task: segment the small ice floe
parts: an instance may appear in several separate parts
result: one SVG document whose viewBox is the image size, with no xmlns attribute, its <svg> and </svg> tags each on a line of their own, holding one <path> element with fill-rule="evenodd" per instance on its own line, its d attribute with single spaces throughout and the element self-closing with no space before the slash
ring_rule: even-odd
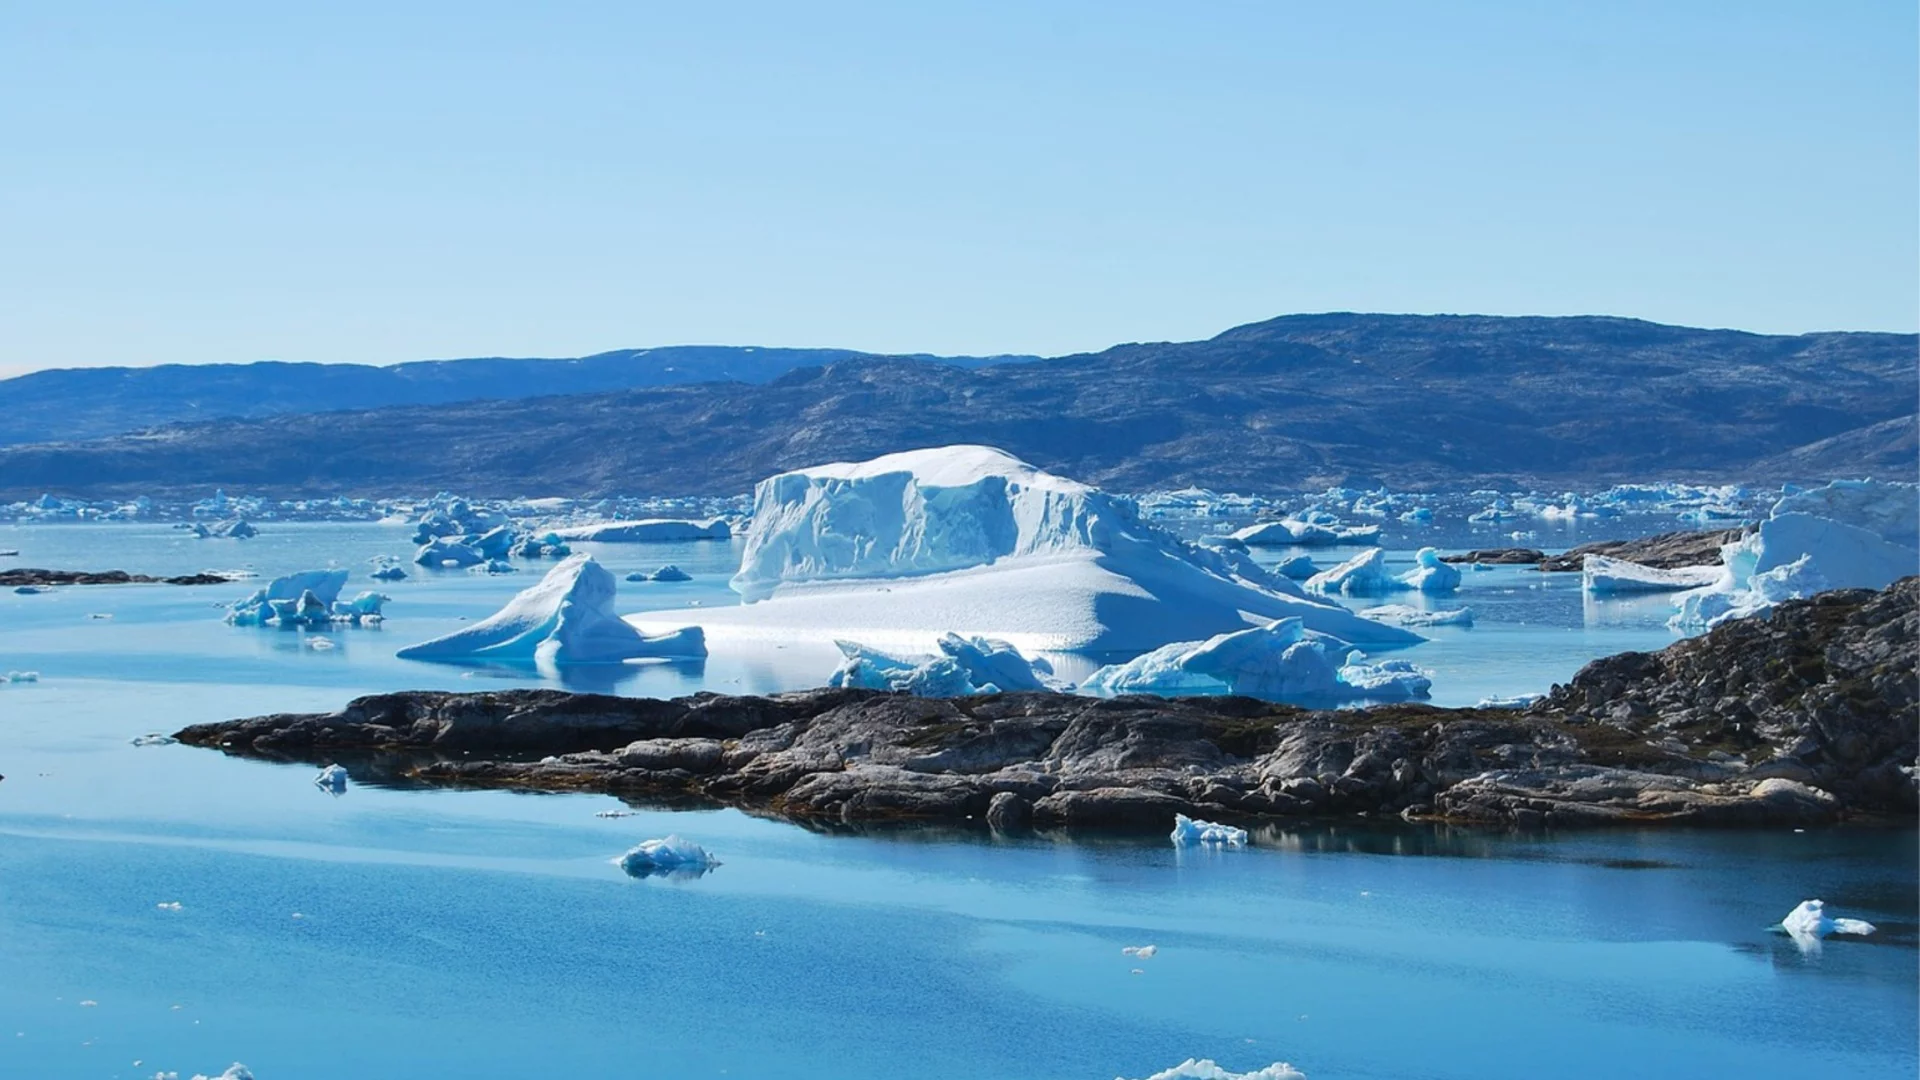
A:
<svg viewBox="0 0 1920 1080">
<path fill-rule="evenodd" d="M 369 575 L 373 580 L 388 581 L 397 581 L 406 579 L 409 575 L 404 569 L 396 565 L 390 565 L 374 571 Z"/>
<path fill-rule="evenodd" d="M 0 679 L 0 683 L 7 684 L 16 684 L 37 683 L 40 677 L 37 671 L 7 671 Z"/>
<path fill-rule="evenodd" d="M 1149 945 L 1140 946 L 1127 946 L 1122 948 L 1123 955 L 1133 956 L 1143 960 L 1148 959 L 1157 954 L 1157 945 Z"/>
<path fill-rule="evenodd" d="M 1182 814 L 1176 814 L 1176 822 L 1170 838 L 1175 846 L 1220 845 L 1236 847 L 1245 846 L 1249 840 L 1247 830 L 1227 825 L 1194 819 Z"/>
<path fill-rule="evenodd" d="M 1546 696 L 1538 693 L 1509 696 L 1491 696 L 1483 698 L 1476 703 L 1475 707 L 1485 709 L 1525 709 Z"/>
<path fill-rule="evenodd" d="M 1366 608 L 1359 613 L 1365 617 L 1396 625 L 1412 627 L 1453 626 L 1472 626 L 1474 621 L 1471 607 L 1454 610 L 1426 610 L 1406 605 L 1390 604 Z"/>
<path fill-rule="evenodd" d="M 1306 1080 L 1306 1075 L 1285 1062 L 1277 1062 L 1262 1068 L 1242 1073 L 1229 1070 L 1208 1059 L 1190 1059 L 1181 1064 L 1151 1075 L 1143 1080 Z M 1115 1080 L 1127 1080 L 1123 1076 Z"/>
<path fill-rule="evenodd" d="M 176 739 L 163 733 L 155 732 L 137 736 L 130 740 L 131 745 L 139 747 L 172 745 L 176 743 Z"/>
<path fill-rule="evenodd" d="M 221 1073 L 213 1076 L 198 1073 L 194 1074 L 192 1080 L 255 1080 L 254 1075 L 247 1067 L 239 1063 L 234 1063 Z M 171 1077 L 178 1074 L 167 1074 Z"/>
<path fill-rule="evenodd" d="M 158 910 L 173 912 L 178 912 L 182 910 L 182 904 L 176 900 L 172 902 L 159 902 L 156 906 Z"/>
<path fill-rule="evenodd" d="M 610 819 L 634 816 L 639 812 L 633 810 L 619 809 L 597 811 L 595 816 L 599 818 L 605 818 Z"/>
<path fill-rule="evenodd" d="M 644 841 L 614 861 L 630 876 L 641 878 L 657 875 L 668 875 L 676 877 L 698 877 L 719 865 L 719 861 L 698 844 L 675 835 Z"/>
<path fill-rule="evenodd" d="M 17 594 L 28 595 L 32 595 L 44 593 L 52 591 L 50 587 L 37 585 L 22 585 L 17 587 L 13 591 Z"/>
<path fill-rule="evenodd" d="M 336 648 L 335 642 L 328 638 L 321 636 L 313 636 L 305 639 L 304 643 L 308 649 L 319 651 L 327 651 Z"/>
<path fill-rule="evenodd" d="M 1823 900 L 1813 899 L 1801 903 L 1781 921 L 1781 928 L 1797 940 L 1803 937 L 1818 939 L 1832 934 L 1865 936 L 1874 933 L 1876 929 L 1874 925 L 1866 921 L 1847 918 L 1834 918 L 1826 915 Z"/>
<path fill-rule="evenodd" d="M 337 763 L 329 765 L 316 776 L 313 782 L 315 786 L 327 790 L 336 795 L 342 794 L 346 791 L 348 784 L 348 772 Z"/>
</svg>

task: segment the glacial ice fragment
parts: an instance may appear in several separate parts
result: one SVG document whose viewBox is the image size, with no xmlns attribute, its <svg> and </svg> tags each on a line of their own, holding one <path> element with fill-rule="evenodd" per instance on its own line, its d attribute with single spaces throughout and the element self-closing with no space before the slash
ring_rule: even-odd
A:
<svg viewBox="0 0 1920 1080">
<path fill-rule="evenodd" d="M 1198 819 L 1193 819 L 1183 814 L 1176 814 L 1176 820 L 1170 838 L 1174 846 L 1222 846 L 1241 847 L 1247 844 L 1249 834 L 1245 829 Z"/>
</svg>

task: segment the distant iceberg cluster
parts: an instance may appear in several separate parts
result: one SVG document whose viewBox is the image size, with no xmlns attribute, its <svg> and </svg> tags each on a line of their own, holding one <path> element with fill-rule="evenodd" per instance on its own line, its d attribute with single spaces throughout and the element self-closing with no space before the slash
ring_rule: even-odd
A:
<svg viewBox="0 0 1920 1080">
<path fill-rule="evenodd" d="M 348 572 L 342 568 L 301 572 L 274 579 L 270 584 L 228 607 L 225 618 L 231 625 L 321 628 L 335 624 L 372 625 L 381 622 L 383 605 L 392 598 L 376 592 L 361 592 L 350 600 L 340 601 L 339 596 L 348 578 Z"/>
<path fill-rule="evenodd" d="M 443 495 L 433 500 L 417 522 L 413 542 L 419 546 L 412 561 L 428 568 L 457 568 L 480 567 L 491 570 L 511 556 L 527 559 L 558 559 L 571 555 L 571 549 L 552 530 L 538 535 L 515 527 L 502 512 L 475 507 L 464 499 Z"/>
<path fill-rule="evenodd" d="M 1670 625 L 1682 632 L 1701 632 L 1727 620 L 1761 614 L 1781 602 L 1839 588 L 1882 588 L 1900 578 L 1920 571 L 1920 488 L 1911 482 L 1837 481 L 1820 488 L 1789 493 L 1780 499 L 1753 533 L 1722 548 L 1722 567 L 1713 583 L 1679 595 Z"/>
</svg>

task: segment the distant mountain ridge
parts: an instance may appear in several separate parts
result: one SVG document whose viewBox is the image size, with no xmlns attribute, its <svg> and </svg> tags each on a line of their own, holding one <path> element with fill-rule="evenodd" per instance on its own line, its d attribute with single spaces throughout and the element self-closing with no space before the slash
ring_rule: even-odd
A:
<svg viewBox="0 0 1920 1080">
<path fill-rule="evenodd" d="M 879 356 L 853 350 L 694 345 L 615 350 L 578 358 L 555 359 L 498 357 L 407 362 L 385 366 L 261 361 L 256 363 L 53 369 L 0 380 L 0 446 L 46 441 L 51 434 L 66 440 L 101 438 L 172 423 L 484 400 L 497 400 L 719 381 L 765 383 L 792 369 Z M 964 367 L 1030 360 L 1034 357 L 945 357 L 917 354 L 911 358 Z"/>
<path fill-rule="evenodd" d="M 1637 480 L 1817 480 L 1837 475 L 1911 478 L 1919 378 L 1917 335 L 1841 333 L 1777 336 L 1667 326 L 1630 319 L 1332 314 L 1285 317 L 1234 328 L 1204 342 L 1125 344 L 1098 353 L 973 367 L 862 355 L 789 370 L 762 384 L 719 382 L 574 395 L 332 413 L 292 423 L 222 420 L 100 440 L 0 449 L 0 496 L 240 490 L 292 493 L 386 494 L 447 488 L 478 495 L 739 492 L 779 469 L 954 442 L 989 443 L 1073 478 L 1128 491 L 1193 484 L 1247 492 L 1278 492 L 1375 477 L 1402 489 L 1529 485 L 1587 487 Z"/>
</svg>

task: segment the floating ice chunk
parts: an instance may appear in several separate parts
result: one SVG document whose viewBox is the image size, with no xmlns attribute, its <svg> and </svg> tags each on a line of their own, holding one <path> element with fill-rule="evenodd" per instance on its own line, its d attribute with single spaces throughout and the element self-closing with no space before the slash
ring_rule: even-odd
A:
<svg viewBox="0 0 1920 1080">
<path fill-rule="evenodd" d="M 1417 634 L 1363 619 L 1335 603 L 1300 595 L 1298 587 L 1256 565 L 1245 552 L 1193 545 L 1142 519 L 1132 501 L 1046 473 L 990 447 L 956 446 L 894 454 L 867 462 L 830 464 L 774 476 L 756 487 L 755 514 L 739 569 L 730 582 L 743 604 L 702 614 L 707 632 L 753 639 L 852 637 L 883 648 L 925 651 L 941 628 L 1002 639 L 1023 650 L 1136 650 L 1243 628 L 1256 620 L 1298 616 L 1314 629 L 1380 647 L 1416 644 Z M 674 611 L 632 616 L 637 625 L 658 628 Z"/>
<path fill-rule="evenodd" d="M 564 558 L 572 554 L 570 546 L 552 531 L 536 536 L 529 535 L 521 538 L 513 547 L 511 554 L 523 558 Z"/>
<path fill-rule="evenodd" d="M 13 591 L 17 594 L 26 595 L 32 595 L 50 592 L 53 590 L 50 587 L 37 585 L 23 585 L 15 587 Z"/>
<path fill-rule="evenodd" d="M 0 684 L 16 684 L 37 683 L 40 677 L 38 671 L 6 671 L 4 676 L 0 676 Z"/>
<path fill-rule="evenodd" d="M 349 778 L 347 770 L 338 764 L 330 764 L 319 773 L 314 779 L 314 785 L 335 794 L 344 793 L 347 789 Z"/>
<path fill-rule="evenodd" d="M 258 535 L 257 529 L 243 519 L 237 518 L 211 526 L 200 523 L 193 523 L 192 530 L 199 539 L 215 538 L 247 539 Z"/>
<path fill-rule="evenodd" d="M 1176 814 L 1176 821 L 1170 839 L 1175 846 L 1219 845 L 1237 847 L 1246 846 L 1249 833 L 1244 829 L 1222 824 L 1191 818 L 1183 814 Z"/>
<path fill-rule="evenodd" d="M 1494 709 L 1525 709 L 1546 695 L 1536 693 L 1510 696 L 1492 696 L 1483 698 L 1475 704 L 1475 708 Z"/>
<path fill-rule="evenodd" d="M 519 593 L 498 612 L 479 622 L 430 641 L 407 647 L 398 653 L 400 658 L 450 661 L 495 659 L 557 665 L 615 662 L 637 658 L 701 658 L 707 655 L 703 632 L 696 625 L 649 637 L 623 622 L 613 609 L 617 586 L 614 576 L 585 553 L 568 557 L 553 568 L 540 583 Z"/>
<path fill-rule="evenodd" d="M 1396 625 L 1414 627 L 1455 626 L 1472 626 L 1474 621 L 1472 608 L 1464 608 L 1453 610 L 1427 610 L 1399 604 L 1389 604 L 1362 609 L 1360 613 L 1368 618 Z"/>
<path fill-rule="evenodd" d="M 1316 565 L 1311 557 L 1306 555 L 1298 555 L 1285 560 L 1276 569 L 1277 573 L 1290 580 L 1303 581 L 1311 578 L 1320 572 L 1320 568 Z"/>
<path fill-rule="evenodd" d="M 1350 643 L 1308 630 L 1299 619 L 1282 619 L 1265 626 L 1219 635 L 1206 641 L 1172 643 L 1123 663 L 1100 668 L 1084 680 L 1081 690 L 1102 695 L 1145 693 L 1165 695 L 1236 694 L 1300 703 L 1335 703 L 1362 697 L 1401 700 L 1425 696 L 1432 686 L 1427 674 L 1403 662 L 1373 665 L 1352 662 L 1360 651 Z"/>
<path fill-rule="evenodd" d="M 1156 945 L 1149 944 L 1144 946 L 1126 946 L 1121 949 L 1123 955 L 1129 955 L 1144 959 L 1150 958 L 1157 954 L 1158 949 Z"/>
<path fill-rule="evenodd" d="M 1589 595 L 1620 595 L 1680 591 L 1711 585 L 1720 580 L 1724 572 L 1721 566 L 1706 566 L 1660 569 L 1602 555 L 1588 554 L 1583 559 L 1583 588 Z"/>
<path fill-rule="evenodd" d="M 369 576 L 376 580 L 387 581 L 397 581 L 406 579 L 408 575 L 406 571 L 398 566 L 389 565 L 374 571 Z"/>
<path fill-rule="evenodd" d="M 432 568 L 452 567 L 457 568 L 478 565 L 487 561 L 486 556 L 473 547 L 454 539 L 438 538 L 426 543 L 417 551 L 413 561 L 420 565 Z"/>
<path fill-rule="evenodd" d="M 1831 917 L 1826 914 L 1823 901 L 1814 899 L 1804 901 L 1800 904 L 1782 920 L 1781 925 L 1790 935 L 1824 937 L 1831 934 L 1854 935 L 1870 935 L 1877 929 L 1873 924 L 1861 920 Z"/>
<path fill-rule="evenodd" d="M 1341 525 L 1329 517 L 1325 522 L 1292 518 L 1253 524 L 1231 534 L 1233 538 L 1251 546 L 1329 546 L 1367 542 L 1378 538 L 1380 528 L 1374 525 L 1349 527 Z"/>
<path fill-rule="evenodd" d="M 176 739 L 162 733 L 155 732 L 137 736 L 130 740 L 131 745 L 138 747 L 170 745 L 177 743 Z"/>
<path fill-rule="evenodd" d="M 511 552 L 517 538 L 517 532 L 509 525 L 499 525 L 467 540 L 466 544 L 491 561 L 505 560 Z"/>
<path fill-rule="evenodd" d="M 1186 1062 L 1144 1078 L 1144 1080 L 1306 1080 L 1306 1075 L 1285 1062 L 1276 1062 L 1265 1067 L 1243 1073 L 1231 1071 L 1217 1064 L 1212 1059 L 1188 1059 Z M 1115 1080 L 1127 1080 L 1123 1076 Z"/>
<path fill-rule="evenodd" d="M 192 1080 L 255 1080 L 254 1075 L 247 1067 L 239 1063 L 234 1063 L 221 1073 L 216 1076 L 210 1076 L 196 1073 Z"/>
<path fill-rule="evenodd" d="M 1413 588 L 1410 584 L 1389 574 L 1386 568 L 1384 548 L 1372 548 L 1349 559 L 1338 566 L 1315 575 L 1305 583 L 1305 588 L 1311 592 L 1357 596 L 1381 595 Z M 1457 584 L 1457 571 L 1454 576 Z"/>
<path fill-rule="evenodd" d="M 1461 572 L 1453 566 L 1441 561 L 1438 550 L 1432 547 L 1423 547 L 1416 554 L 1416 567 L 1398 577 L 1401 582 L 1415 590 L 1429 594 L 1451 593 L 1457 589 L 1461 581 Z"/>
<path fill-rule="evenodd" d="M 659 519 L 608 522 L 557 529 L 550 534 L 564 541 L 585 541 L 611 543 L 678 542 L 704 540 L 730 540 L 733 533 L 725 519 L 715 518 L 702 521 Z"/>
<path fill-rule="evenodd" d="M 1427 507 L 1419 507 L 1399 515 L 1399 520 L 1405 523 L 1414 524 L 1428 524 L 1434 520 L 1434 511 Z"/>
<path fill-rule="evenodd" d="M 248 597 L 229 606 L 225 621 L 235 625 L 267 625 L 276 623 L 316 625 L 330 621 L 330 609 L 348 578 L 345 568 L 302 572 L 277 578 Z"/>
<path fill-rule="evenodd" d="M 901 691 L 927 697 L 948 697 L 1005 691 L 1054 689 L 1051 665 L 1042 658 L 1028 659 L 1005 641 L 945 633 L 936 641 L 941 656 L 897 655 L 852 642 L 836 641 L 846 660 L 830 677 L 827 685 Z"/>
<path fill-rule="evenodd" d="M 472 567 L 471 572 L 493 575 L 510 574 L 517 572 L 517 568 L 510 562 L 504 559 L 496 558 L 488 560 L 486 563 Z"/>
<path fill-rule="evenodd" d="M 670 835 L 664 838 L 643 841 L 615 861 L 629 876 L 644 877 L 657 873 L 691 872 L 697 875 L 721 864 L 700 845 L 676 835 Z"/>
<path fill-rule="evenodd" d="M 183 910 L 183 905 L 176 900 L 171 902 L 160 902 L 156 904 L 157 910 L 173 912 L 179 912 Z"/>
</svg>

